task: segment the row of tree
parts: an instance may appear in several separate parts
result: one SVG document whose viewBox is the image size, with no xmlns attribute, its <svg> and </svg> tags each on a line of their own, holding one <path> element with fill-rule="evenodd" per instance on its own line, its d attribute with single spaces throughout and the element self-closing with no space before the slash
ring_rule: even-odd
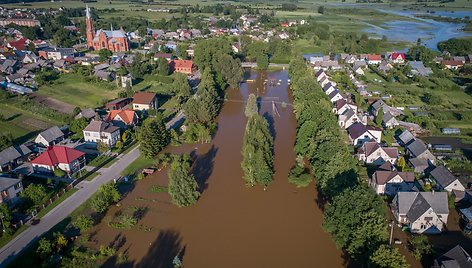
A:
<svg viewBox="0 0 472 268">
<path fill-rule="evenodd" d="M 244 179 L 247 186 L 253 186 L 258 183 L 267 186 L 273 181 L 273 138 L 270 132 L 267 120 L 258 113 L 257 101 L 255 95 L 251 94 L 248 99 L 245 113 L 248 119 L 243 140 L 242 154 L 243 158 L 241 165 L 244 173 Z"/>
<path fill-rule="evenodd" d="M 316 82 L 312 72 L 306 65 L 302 57 L 296 57 L 290 62 L 289 73 L 292 83 L 292 92 L 294 99 L 294 109 L 298 124 L 295 150 L 297 154 L 306 158 L 310 163 L 315 179 L 318 190 L 322 197 L 318 201 L 320 205 L 325 206 L 323 228 L 330 233 L 337 246 L 346 251 L 354 261 L 360 264 L 367 264 L 373 267 L 408 267 L 405 259 L 396 249 L 385 244 L 388 236 L 384 203 L 371 188 L 358 180 L 356 163 L 351 154 L 351 150 L 344 142 L 345 135 L 341 133 L 334 115 L 331 111 L 332 105 Z"/>
</svg>

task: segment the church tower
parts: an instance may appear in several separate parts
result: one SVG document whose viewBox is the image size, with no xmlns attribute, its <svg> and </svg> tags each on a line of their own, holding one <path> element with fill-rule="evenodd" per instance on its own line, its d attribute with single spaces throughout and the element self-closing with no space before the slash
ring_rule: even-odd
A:
<svg viewBox="0 0 472 268">
<path fill-rule="evenodd" d="M 89 48 L 93 48 L 93 41 L 95 33 L 93 26 L 92 18 L 91 17 L 90 9 L 87 4 L 86 7 L 86 31 L 87 47 Z"/>
</svg>

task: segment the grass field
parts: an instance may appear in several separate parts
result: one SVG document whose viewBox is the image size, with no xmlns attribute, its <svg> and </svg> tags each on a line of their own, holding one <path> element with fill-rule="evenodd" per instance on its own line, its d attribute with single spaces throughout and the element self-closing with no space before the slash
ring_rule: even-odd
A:
<svg viewBox="0 0 472 268">
<path fill-rule="evenodd" d="M 4 117 L 6 121 L 0 121 L 0 133 L 10 133 L 13 137 L 15 139 L 15 143 L 22 143 L 35 136 L 37 133 L 54 125 L 60 125 L 60 122 L 55 121 L 27 111 L 22 110 L 10 105 L 4 103 L 0 103 L 0 112 Z"/>
<path fill-rule="evenodd" d="M 121 174 L 121 175 L 125 176 L 136 175 L 136 172 L 140 171 L 142 169 L 147 168 L 153 165 L 154 163 L 154 159 L 148 159 L 141 155 L 137 158 L 137 159 L 125 168 Z"/>
<path fill-rule="evenodd" d="M 81 76 L 77 74 L 71 73 L 63 75 L 51 85 L 43 86 L 39 88 L 38 93 L 39 95 L 43 95 L 57 99 L 75 106 L 93 108 L 101 105 L 102 101 L 109 100 L 116 98 L 119 91 L 118 89 L 112 90 L 106 87 L 106 83 L 95 83 L 85 82 Z"/>
</svg>

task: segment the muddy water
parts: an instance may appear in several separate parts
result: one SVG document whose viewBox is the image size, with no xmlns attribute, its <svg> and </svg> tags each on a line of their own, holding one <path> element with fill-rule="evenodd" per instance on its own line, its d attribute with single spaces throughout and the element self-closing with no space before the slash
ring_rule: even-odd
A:
<svg viewBox="0 0 472 268">
<path fill-rule="evenodd" d="M 196 205 L 186 208 L 178 208 L 171 204 L 167 193 L 152 193 L 148 190 L 154 185 L 167 185 L 166 170 L 154 174 L 138 182 L 121 203 L 121 207 L 112 207 L 100 225 L 91 231 L 92 245 L 112 245 L 119 248 L 118 252 L 127 252 L 128 262 L 123 266 L 152 267 L 172 267 L 173 257 L 180 253 L 185 267 L 342 267 L 344 263 L 341 251 L 337 249 L 328 235 L 321 229 L 322 214 L 315 200 L 317 195 L 314 185 L 300 190 L 289 184 L 287 178 L 289 171 L 295 160 L 293 149 L 296 123 L 290 104 L 285 108 L 278 104 L 279 117 L 273 114 L 272 101 L 291 103 L 290 94 L 287 83 L 287 73 L 283 71 L 267 73 L 251 73 L 249 78 L 257 80 L 253 83 L 243 84 L 240 90 L 228 90 L 225 104 L 218 119 L 218 130 L 211 144 L 186 145 L 167 149 L 172 153 L 194 152 L 198 157 L 194 167 L 194 174 L 204 189 L 201 197 Z M 242 179 L 242 171 L 240 166 L 242 141 L 246 119 L 244 115 L 245 100 L 250 92 L 261 95 L 261 112 L 271 123 L 275 137 L 275 174 L 273 183 L 266 192 L 260 187 L 246 188 Z M 107 226 L 107 222 L 118 210 L 129 206 L 143 206 L 149 209 L 139 222 L 140 227 L 129 230 L 114 229 Z M 265 88 L 262 81 L 266 79 L 282 79 L 282 85 Z M 108 267 L 116 266 L 116 260 L 113 258 L 104 265 Z"/>
</svg>

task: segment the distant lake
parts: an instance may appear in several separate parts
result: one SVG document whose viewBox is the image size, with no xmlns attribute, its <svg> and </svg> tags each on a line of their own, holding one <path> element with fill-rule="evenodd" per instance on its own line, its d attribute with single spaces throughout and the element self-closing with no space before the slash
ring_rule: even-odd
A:
<svg viewBox="0 0 472 268">
<path fill-rule="evenodd" d="M 415 20 L 416 21 L 395 20 L 389 21 L 379 26 L 368 24 L 369 28 L 364 29 L 365 32 L 381 36 L 385 35 L 390 41 L 397 41 L 416 42 L 417 38 L 421 38 L 424 45 L 430 49 L 437 50 L 437 43 L 448 39 L 468 36 L 472 36 L 472 33 L 468 33 L 461 30 L 465 25 L 461 24 L 435 21 L 431 19 L 418 18 L 413 15 L 419 13 L 414 11 L 387 10 L 383 9 L 375 9 L 381 12 L 407 17 Z M 472 16 L 472 12 L 466 11 L 449 12 L 447 11 L 438 11 L 432 15 L 437 15 L 454 17 L 459 17 Z"/>
</svg>

